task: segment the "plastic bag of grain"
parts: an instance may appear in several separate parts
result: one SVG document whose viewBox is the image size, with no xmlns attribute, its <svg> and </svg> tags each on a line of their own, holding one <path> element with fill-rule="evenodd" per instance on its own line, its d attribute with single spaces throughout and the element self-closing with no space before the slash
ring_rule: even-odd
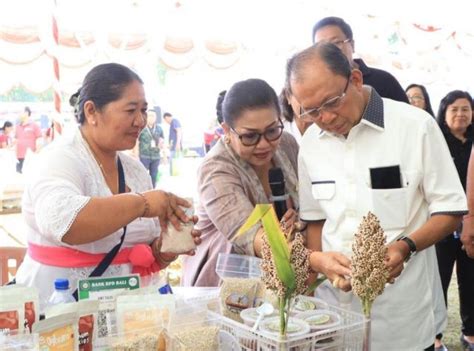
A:
<svg viewBox="0 0 474 351">
<path fill-rule="evenodd" d="M 179 254 L 187 252 L 196 248 L 196 245 L 193 238 L 191 233 L 194 227 L 192 220 L 186 223 L 181 222 L 181 229 L 177 230 L 171 223 L 169 223 L 166 231 L 162 233 L 162 243 L 161 252 L 166 252 Z M 182 207 L 186 215 L 190 218 L 192 218 L 194 214 L 194 207 L 192 198 L 185 198 L 192 206 L 188 208 Z"/>
<path fill-rule="evenodd" d="M 244 323 L 240 316 L 240 312 L 245 309 L 253 307 L 257 307 L 265 301 L 265 287 L 261 281 L 260 259 L 256 257 L 234 254 L 224 254 L 219 254 L 216 266 L 216 272 L 221 279 L 220 294 L 220 310 L 222 315 L 242 323 Z"/>
<path fill-rule="evenodd" d="M 187 350 L 200 351 L 219 351 L 219 332 L 220 328 L 216 319 L 209 316 L 206 307 L 199 304 L 183 304 L 177 307 L 175 311 L 170 316 L 167 335 L 167 340 L 168 350 L 175 351 L 183 351 Z"/>
<path fill-rule="evenodd" d="M 175 296 L 170 294 L 162 295 L 158 294 L 138 295 L 125 294 L 127 295 L 118 296 L 116 301 L 117 327 L 119 334 L 136 330 L 144 330 L 154 328 L 162 328 L 167 326 L 170 314 L 174 312 L 175 308 Z"/>
<path fill-rule="evenodd" d="M 138 329 L 124 333 L 109 336 L 107 346 L 105 349 L 109 351 L 146 351 L 150 350 L 157 351 L 164 351 L 168 350 L 164 336 L 163 338 L 164 329 L 160 328 L 150 328 L 146 329 Z"/>
<path fill-rule="evenodd" d="M 23 311 L 22 328 L 23 329 L 31 333 L 33 324 L 39 320 L 39 297 L 38 290 L 33 287 L 28 287 L 16 284 L 0 287 L 0 301 L 15 301 L 19 303 L 23 303 L 24 305 Z"/>
<path fill-rule="evenodd" d="M 14 331 L 19 333 L 23 333 L 24 329 L 24 302 L 20 300 L 20 296 L 15 296 L 11 294 L 1 294 L 0 299 L 0 334 L 7 335 Z"/>
<path fill-rule="evenodd" d="M 78 322 L 78 335 L 77 333 L 79 351 L 93 351 L 95 342 L 97 335 L 97 318 L 99 307 L 99 300 L 82 300 L 74 303 L 66 303 L 54 305 L 46 309 L 45 314 L 46 318 L 49 318 L 69 313 L 73 313 L 76 315 Z"/>
<path fill-rule="evenodd" d="M 11 331 L 8 335 L 4 335 L 0 333 L 0 350 L 5 351 L 39 351 L 39 339 L 38 334 L 23 333 L 19 333 L 16 331 Z"/>
<path fill-rule="evenodd" d="M 41 351 L 57 351 L 61 350 L 78 351 L 78 319 L 76 313 L 69 313 L 41 320 L 33 325 L 33 332 L 39 334 L 39 346 Z"/>
</svg>

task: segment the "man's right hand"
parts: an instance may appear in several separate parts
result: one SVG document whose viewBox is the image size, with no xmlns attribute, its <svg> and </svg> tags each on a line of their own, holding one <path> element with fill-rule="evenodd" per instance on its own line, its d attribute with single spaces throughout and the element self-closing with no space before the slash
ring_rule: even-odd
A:
<svg viewBox="0 0 474 351">
<path fill-rule="evenodd" d="M 330 252 L 332 251 L 325 252 L 315 251 L 311 253 L 310 260 L 310 265 L 312 270 L 324 274 L 332 283 L 335 288 L 338 288 L 344 291 L 351 291 L 350 275 L 351 277 L 350 260 L 344 254 L 337 252 Z"/>
</svg>

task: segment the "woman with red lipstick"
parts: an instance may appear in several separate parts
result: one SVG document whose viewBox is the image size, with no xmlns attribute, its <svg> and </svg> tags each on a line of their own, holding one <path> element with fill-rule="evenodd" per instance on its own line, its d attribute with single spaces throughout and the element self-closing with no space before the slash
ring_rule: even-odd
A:
<svg viewBox="0 0 474 351">
<path fill-rule="evenodd" d="M 160 230 L 164 229 L 170 221 L 175 227 L 179 227 L 179 221 L 190 221 L 179 206 L 190 207 L 186 201 L 172 194 L 152 189 L 151 179 L 141 163 L 120 151 L 133 149 L 141 130 L 146 126 L 147 106 L 143 84 L 139 76 L 128 68 L 118 64 L 111 63 L 97 66 L 88 73 L 79 92 L 73 97 L 76 117 L 80 125 L 74 134 L 57 141 L 42 152 L 34 174 L 29 174 L 23 201 L 23 213 L 27 227 L 28 253 L 16 276 L 17 282 L 29 286 L 36 286 L 40 292 L 40 304 L 42 308 L 55 287 L 53 283 L 56 278 L 68 278 L 72 287 L 77 286 L 77 280 L 91 276 L 116 276 L 138 273 L 144 278 L 166 266 L 176 258 L 175 254 L 161 252 Z M 195 243 L 199 243 L 200 231 L 194 230 Z M 110 258 L 111 262 L 104 261 L 106 256 Z"/>
<path fill-rule="evenodd" d="M 198 188 L 200 203 L 197 209 L 199 220 L 197 226 L 202 232 L 202 244 L 194 257 L 185 257 L 185 266 L 183 272 L 183 284 L 190 286 L 218 286 L 219 280 L 215 272 L 216 256 L 221 252 L 259 256 L 262 232 L 262 228 L 254 228 L 238 237 L 234 236 L 258 203 L 270 203 L 271 191 L 268 178 L 269 168 L 280 167 L 284 174 L 286 193 L 289 194 L 288 211 L 283 219 L 287 221 L 295 221 L 296 213 L 294 209 L 298 208 L 297 181 L 297 160 L 298 146 L 294 138 L 283 130 L 279 101 L 275 92 L 265 81 L 258 79 L 250 79 L 235 83 L 221 100 L 222 106 L 218 106 L 217 110 L 222 111 L 225 136 L 219 140 L 206 156 L 198 172 Z"/>
</svg>

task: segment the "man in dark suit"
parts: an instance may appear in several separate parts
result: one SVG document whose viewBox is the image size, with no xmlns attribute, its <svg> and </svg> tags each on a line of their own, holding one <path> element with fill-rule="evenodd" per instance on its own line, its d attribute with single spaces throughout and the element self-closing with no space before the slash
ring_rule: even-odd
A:
<svg viewBox="0 0 474 351">
<path fill-rule="evenodd" d="M 393 75 L 386 71 L 370 67 L 365 64 L 362 59 L 353 59 L 353 55 L 355 44 L 351 27 L 342 18 L 336 17 L 326 17 L 317 22 L 313 27 L 312 36 L 313 43 L 322 42 L 331 42 L 340 48 L 348 59 L 353 68 L 359 69 L 363 75 L 363 83 L 372 87 L 377 91 L 380 96 L 408 103 L 406 94 L 400 84 Z"/>
</svg>

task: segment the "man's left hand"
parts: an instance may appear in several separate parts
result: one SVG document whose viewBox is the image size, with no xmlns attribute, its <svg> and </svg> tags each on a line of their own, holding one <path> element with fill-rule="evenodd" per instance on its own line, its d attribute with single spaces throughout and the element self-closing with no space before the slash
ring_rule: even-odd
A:
<svg viewBox="0 0 474 351">
<path fill-rule="evenodd" d="M 409 252 L 409 247 L 405 242 L 401 241 L 396 241 L 388 245 L 387 249 L 386 264 L 389 274 L 388 282 L 393 284 L 395 280 L 402 272 L 404 268 L 404 263 L 407 256 Z"/>
</svg>

